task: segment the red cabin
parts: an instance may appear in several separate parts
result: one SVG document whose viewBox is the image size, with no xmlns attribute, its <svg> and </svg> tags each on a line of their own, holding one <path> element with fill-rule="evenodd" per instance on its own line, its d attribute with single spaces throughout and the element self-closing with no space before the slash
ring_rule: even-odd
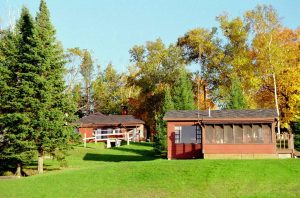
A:
<svg viewBox="0 0 300 198">
<path fill-rule="evenodd" d="M 184 110 L 167 112 L 164 118 L 167 122 L 168 150 L 168 159 L 179 159 L 204 158 L 208 159 L 225 158 L 237 158 L 241 159 L 252 158 L 278 158 L 278 154 L 276 146 L 276 141 L 275 126 L 278 119 L 276 110 L 270 109 L 264 109 L 260 110 L 214 110 L 196 111 Z"/>
<path fill-rule="evenodd" d="M 91 141 L 106 141 L 107 139 L 114 138 L 119 139 L 123 139 L 126 137 L 121 137 L 123 133 L 127 132 L 134 131 L 135 137 L 135 141 L 142 141 L 146 139 L 146 132 L 144 128 L 144 121 L 135 118 L 131 115 L 106 115 L 99 113 L 95 113 L 84 117 L 80 119 L 75 123 L 79 125 L 78 130 L 82 137 L 87 139 Z M 95 140 L 95 136 L 97 136 L 96 138 Z"/>
</svg>

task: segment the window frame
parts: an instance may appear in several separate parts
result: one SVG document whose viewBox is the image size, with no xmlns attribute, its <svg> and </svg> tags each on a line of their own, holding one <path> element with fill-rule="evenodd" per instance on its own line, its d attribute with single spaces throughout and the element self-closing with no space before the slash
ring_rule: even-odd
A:
<svg viewBox="0 0 300 198">
<path fill-rule="evenodd" d="M 202 142 L 202 131 L 203 131 L 201 126 L 197 124 L 193 124 L 195 125 L 178 125 L 174 126 L 174 143 L 177 144 L 201 144 Z M 182 142 L 182 135 L 183 127 L 194 127 L 195 129 L 195 142 L 185 143 L 187 142 Z"/>
</svg>

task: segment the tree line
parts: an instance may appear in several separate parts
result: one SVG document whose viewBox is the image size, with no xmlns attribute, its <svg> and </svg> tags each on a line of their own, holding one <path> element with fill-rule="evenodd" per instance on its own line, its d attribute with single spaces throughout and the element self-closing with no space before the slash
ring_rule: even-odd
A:
<svg viewBox="0 0 300 198">
<path fill-rule="evenodd" d="M 15 29 L 1 31 L 0 44 L 0 139 L 1 159 L 9 160 L 18 167 L 33 159 L 34 153 L 38 153 L 40 166 L 45 151 L 62 159 L 69 144 L 74 138 L 71 124 L 78 117 L 86 116 L 94 112 L 100 112 L 106 114 L 121 114 L 121 106 L 127 106 L 130 113 L 145 121 L 147 128 L 155 142 L 155 148 L 162 153 L 166 150 L 166 124 L 162 118 L 167 110 L 223 109 L 245 109 L 268 108 L 278 109 L 282 129 L 290 131 L 294 122 L 299 121 L 300 98 L 300 29 L 293 30 L 284 26 L 279 19 L 278 13 L 271 6 L 259 5 L 252 10 L 246 11 L 243 16 L 233 18 L 226 14 L 215 17 L 219 25 L 210 29 L 204 28 L 196 28 L 188 31 L 178 38 L 174 43 L 167 45 L 159 38 L 141 45 L 136 45 L 129 49 L 130 61 L 127 72 L 118 72 L 111 62 L 103 68 L 97 64 L 89 50 L 76 47 L 63 51 L 61 44 L 55 38 L 55 30 L 50 21 L 50 16 L 44 0 L 42 0 L 37 17 L 33 19 L 27 9 L 23 8 Z M 189 67 L 197 68 L 195 73 L 190 71 Z"/>
<path fill-rule="evenodd" d="M 300 68 L 299 59 L 300 29 L 293 30 L 283 25 L 275 9 L 270 5 L 259 5 L 252 10 L 246 11 L 243 16 L 232 17 L 227 14 L 223 14 L 216 17 L 219 25 L 210 29 L 204 28 L 196 28 L 188 31 L 177 39 L 177 41 L 169 45 L 164 44 L 161 39 L 147 42 L 143 45 L 135 45 L 129 50 L 130 58 L 130 64 L 126 73 L 119 74 L 110 64 L 101 72 L 95 75 L 96 79 L 91 82 L 91 100 L 93 105 L 88 106 L 93 109 L 83 111 L 86 112 L 98 111 L 108 114 L 120 113 L 120 105 L 127 105 L 130 113 L 142 119 L 146 122 L 149 131 L 161 139 L 160 128 L 166 128 L 162 118 L 166 110 L 165 103 L 169 104 L 170 100 L 174 105 L 166 105 L 168 110 L 173 109 L 214 109 L 218 108 L 235 109 L 250 109 L 269 108 L 276 109 L 280 118 L 280 124 L 277 129 L 291 132 L 293 123 L 299 119 L 300 83 Z M 79 88 L 83 86 L 79 83 L 73 90 L 78 100 L 77 105 L 83 101 L 87 102 L 87 95 Z M 190 66 L 196 68 L 196 72 L 189 71 Z M 164 101 L 167 97 L 169 102 Z"/>
</svg>

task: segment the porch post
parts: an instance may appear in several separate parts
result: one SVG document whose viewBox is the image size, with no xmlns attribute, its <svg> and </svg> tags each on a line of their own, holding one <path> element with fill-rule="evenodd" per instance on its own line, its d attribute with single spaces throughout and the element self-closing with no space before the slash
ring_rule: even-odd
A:
<svg viewBox="0 0 300 198">
<path fill-rule="evenodd" d="M 126 132 L 127 140 L 127 145 L 129 145 L 129 132 Z"/>
</svg>

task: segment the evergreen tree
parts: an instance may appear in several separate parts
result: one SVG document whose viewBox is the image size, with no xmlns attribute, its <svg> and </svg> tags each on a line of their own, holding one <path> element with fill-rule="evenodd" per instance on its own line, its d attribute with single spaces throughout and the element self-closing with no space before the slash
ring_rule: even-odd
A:
<svg viewBox="0 0 300 198">
<path fill-rule="evenodd" d="M 35 69 L 34 78 L 32 78 L 33 83 L 35 86 L 35 95 L 34 104 L 32 104 L 32 111 L 34 115 L 33 127 L 34 131 L 33 137 L 38 154 L 38 172 L 43 173 L 43 159 L 45 152 L 51 153 L 53 155 L 60 158 L 64 158 L 64 153 L 69 147 L 69 142 L 73 132 L 70 128 L 68 124 L 74 120 L 73 114 L 75 110 L 75 105 L 70 101 L 72 101 L 69 95 L 64 92 L 65 88 L 63 76 L 65 70 L 64 66 L 65 64 L 63 50 L 55 38 L 55 30 L 50 21 L 50 16 L 49 11 L 44 0 L 41 0 L 39 11 L 36 18 L 36 25 L 34 29 L 34 34 L 30 41 L 34 42 L 29 53 L 25 56 L 27 60 Z"/>
<path fill-rule="evenodd" d="M 0 132 L 2 137 L 2 141 L 0 141 L 0 159 L 10 165 L 10 167 L 18 169 L 15 174 L 21 176 L 21 167 L 32 159 L 34 152 L 34 145 L 31 137 L 33 130 L 31 122 L 32 114 L 29 103 L 30 103 L 34 92 L 32 85 L 29 79 L 32 77 L 31 73 L 33 68 L 26 62 L 23 62 L 25 54 L 30 50 L 28 43 L 30 43 L 29 38 L 32 37 L 34 25 L 33 20 L 27 8 L 23 7 L 20 19 L 17 24 L 17 28 L 14 32 L 6 31 L 0 45 L 0 50 L 3 57 L 1 61 L 0 70 Z"/>
<path fill-rule="evenodd" d="M 173 97 L 174 105 L 175 109 L 180 110 L 192 110 L 195 108 L 194 105 L 194 98 L 192 89 L 192 85 L 189 79 L 188 80 L 187 72 L 184 70 L 183 69 L 180 73 L 180 75 L 175 84 Z"/>
<path fill-rule="evenodd" d="M 163 120 L 163 118 L 166 112 L 170 110 L 174 110 L 174 103 L 173 103 L 169 87 L 167 87 L 165 91 L 165 95 L 162 108 L 162 112 L 156 116 L 156 130 L 154 147 L 157 153 L 166 153 L 167 149 L 167 128 L 166 121 Z"/>
<path fill-rule="evenodd" d="M 243 109 L 247 107 L 245 99 L 243 95 L 242 86 L 241 88 L 241 83 L 238 78 L 237 79 L 236 77 L 232 79 L 232 84 L 230 89 L 229 100 L 228 105 L 227 103 L 227 108 L 230 109 Z"/>
<path fill-rule="evenodd" d="M 170 89 L 168 86 L 165 91 L 165 95 L 162 109 L 164 111 L 161 113 L 165 114 L 165 113 L 170 110 L 174 110 L 174 105 L 171 94 Z"/>
</svg>

